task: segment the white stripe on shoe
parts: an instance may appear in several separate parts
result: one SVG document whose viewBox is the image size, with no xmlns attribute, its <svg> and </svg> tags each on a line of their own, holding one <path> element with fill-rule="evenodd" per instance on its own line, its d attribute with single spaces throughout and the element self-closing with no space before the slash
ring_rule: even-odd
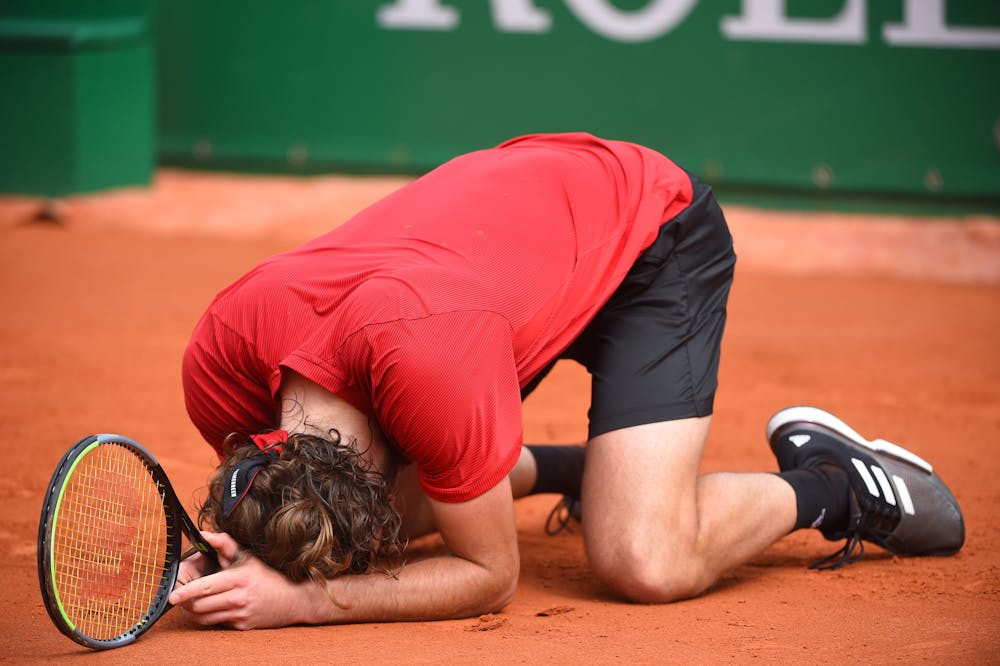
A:
<svg viewBox="0 0 1000 666">
<path fill-rule="evenodd" d="M 885 472 L 882 468 L 872 464 L 871 470 L 877 480 L 886 501 L 891 505 L 896 506 L 896 500 L 890 484 Z"/>
<path fill-rule="evenodd" d="M 910 515 L 915 515 L 915 508 L 904 479 L 897 475 L 893 475 L 893 480 L 895 484 L 903 511 Z"/>
<path fill-rule="evenodd" d="M 870 494 L 876 497 L 880 497 L 880 493 L 873 477 L 864 462 L 856 458 L 852 458 L 852 462 L 857 471 L 862 478 Z"/>
</svg>

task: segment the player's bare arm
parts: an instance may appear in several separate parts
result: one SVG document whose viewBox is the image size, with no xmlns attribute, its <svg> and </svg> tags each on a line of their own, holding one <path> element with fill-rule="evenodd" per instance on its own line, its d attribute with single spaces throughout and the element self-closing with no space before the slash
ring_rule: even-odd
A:
<svg viewBox="0 0 1000 666">
<path fill-rule="evenodd" d="M 467 502 L 452 504 L 430 500 L 441 535 L 450 553 L 446 555 L 406 564 L 396 578 L 380 574 L 364 576 L 345 576 L 329 581 L 327 588 L 329 599 L 320 600 L 320 613 L 309 621 L 318 623 L 387 620 L 429 620 L 467 617 L 500 610 L 512 599 L 518 580 L 519 558 L 509 480 L 505 480 L 483 495 Z"/>
<path fill-rule="evenodd" d="M 320 624 L 376 621 L 454 619 L 500 610 L 511 598 L 517 585 L 519 562 L 510 485 L 506 479 L 491 490 L 470 502 L 453 504 L 431 501 L 436 519 L 450 554 L 407 564 L 394 576 L 383 572 L 341 576 L 327 581 L 325 589 L 313 582 L 295 583 L 251 555 L 240 558 L 237 543 L 227 535 L 208 533 L 207 538 L 219 551 L 224 571 L 199 578 L 175 590 L 170 599 L 193 622 L 204 625 L 225 624 L 241 630 L 302 624 Z"/>
</svg>

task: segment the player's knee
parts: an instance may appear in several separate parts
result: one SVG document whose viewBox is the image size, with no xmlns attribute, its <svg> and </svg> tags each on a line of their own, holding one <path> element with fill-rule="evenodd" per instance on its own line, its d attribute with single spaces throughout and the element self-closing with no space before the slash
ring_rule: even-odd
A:
<svg viewBox="0 0 1000 666">
<path fill-rule="evenodd" d="M 708 578 L 703 560 L 693 553 L 659 552 L 646 546 L 640 542 L 623 543 L 619 541 L 611 548 L 588 548 L 588 555 L 592 568 L 599 579 L 617 593 L 632 601 L 643 603 L 664 603 L 693 597 L 706 589 Z"/>
</svg>

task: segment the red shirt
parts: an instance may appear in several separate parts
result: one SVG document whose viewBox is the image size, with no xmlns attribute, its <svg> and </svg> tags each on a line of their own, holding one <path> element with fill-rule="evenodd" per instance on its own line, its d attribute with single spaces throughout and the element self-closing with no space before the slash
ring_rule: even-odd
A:
<svg viewBox="0 0 1000 666">
<path fill-rule="evenodd" d="M 520 389 L 573 341 L 615 290 L 641 252 L 652 243 L 661 225 L 691 203 L 691 182 L 685 173 L 662 155 L 641 146 L 575 133 L 518 137 L 495 148 L 460 156 L 384 198 L 336 229 L 296 249 L 267 259 L 218 295 L 197 325 L 184 357 L 183 376 L 187 411 L 204 437 L 222 456 L 224 437 L 231 432 L 255 432 L 276 426 L 282 369 L 292 369 L 374 417 L 403 456 L 417 465 L 424 491 L 437 500 L 459 502 L 477 497 L 498 483 L 516 463 L 522 441 Z"/>
</svg>

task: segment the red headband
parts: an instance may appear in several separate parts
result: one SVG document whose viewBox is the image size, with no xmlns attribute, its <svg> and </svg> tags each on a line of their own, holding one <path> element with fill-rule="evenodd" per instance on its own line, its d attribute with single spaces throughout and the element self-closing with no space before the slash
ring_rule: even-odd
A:
<svg viewBox="0 0 1000 666">
<path fill-rule="evenodd" d="M 288 433 L 284 430 L 280 429 L 267 433 L 250 436 L 252 441 L 261 451 L 274 451 L 280 455 L 283 450 L 283 444 L 288 442 Z"/>
</svg>

